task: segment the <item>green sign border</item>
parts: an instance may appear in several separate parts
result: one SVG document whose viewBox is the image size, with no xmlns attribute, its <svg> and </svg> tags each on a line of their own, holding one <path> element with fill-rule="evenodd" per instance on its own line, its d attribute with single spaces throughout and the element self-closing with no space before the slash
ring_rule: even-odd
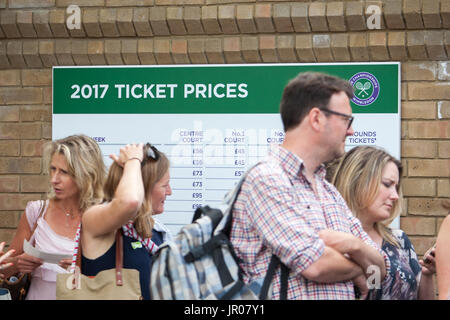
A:
<svg viewBox="0 0 450 320">
<path fill-rule="evenodd" d="M 188 114 L 271 113 L 278 113 L 280 100 L 285 85 L 300 72 L 323 72 L 349 80 L 353 76 L 360 72 L 370 73 L 378 80 L 380 88 L 378 98 L 368 106 L 359 106 L 352 102 L 353 113 L 400 113 L 400 62 L 377 63 L 327 63 L 305 64 L 256 64 L 234 65 L 166 65 L 144 66 L 95 66 L 53 67 L 53 114 Z M 125 88 L 122 92 L 123 97 L 118 100 L 116 84 L 128 84 L 132 86 L 136 84 L 177 84 L 172 99 L 167 89 L 165 98 L 125 98 Z M 195 98 L 194 93 L 184 99 L 182 87 L 186 84 L 200 84 L 205 85 L 230 84 L 235 90 L 231 98 L 217 98 L 213 96 L 205 98 Z M 81 97 L 77 99 L 70 98 L 74 91 L 73 85 L 83 86 L 87 85 L 91 87 L 91 96 L 88 100 Z M 236 87 L 242 83 L 246 84 L 247 95 L 243 98 L 236 97 Z M 98 98 L 102 93 L 100 86 L 106 84 L 110 86 L 102 99 Z M 94 85 L 97 85 L 97 98 L 94 98 Z M 221 93 L 226 92 L 221 85 Z M 155 94 L 155 86 L 151 93 Z"/>
</svg>

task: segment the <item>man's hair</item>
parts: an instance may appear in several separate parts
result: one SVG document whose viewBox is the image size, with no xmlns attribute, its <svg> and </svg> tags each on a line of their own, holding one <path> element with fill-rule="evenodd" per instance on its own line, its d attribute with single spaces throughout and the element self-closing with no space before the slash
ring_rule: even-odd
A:
<svg viewBox="0 0 450 320">
<path fill-rule="evenodd" d="M 350 100 L 353 96 L 353 89 L 349 82 L 337 77 L 321 73 L 306 72 L 298 75 L 287 84 L 283 92 L 280 105 L 280 112 L 285 132 L 299 125 L 313 107 L 317 107 L 321 109 L 327 109 L 331 96 L 336 93 L 345 92 Z"/>
<path fill-rule="evenodd" d="M 401 180 L 403 168 L 401 162 L 379 147 L 365 146 L 359 146 L 350 150 L 342 157 L 328 164 L 327 173 L 327 179 L 333 184 L 343 197 L 355 217 L 359 218 L 360 214 L 370 206 L 378 195 L 380 186 L 382 182 L 382 171 L 389 162 L 393 162 L 396 166 L 399 172 L 399 180 L 397 190 L 399 198 L 393 205 L 392 211 L 390 217 L 383 221 L 375 223 L 375 228 L 385 240 L 398 247 L 398 243 L 388 226 L 399 216 L 402 209 L 402 201 Z"/>
<path fill-rule="evenodd" d="M 45 165 L 50 175 L 51 158 L 56 154 L 60 154 L 64 156 L 68 167 L 68 172 L 74 180 L 80 193 L 80 197 L 79 210 L 84 211 L 91 206 L 100 203 L 103 197 L 103 186 L 106 175 L 106 167 L 103 161 L 103 155 L 96 141 L 85 135 L 81 134 L 79 135 L 72 135 L 65 138 L 49 142 L 44 146 L 44 157 Z M 48 194 L 49 199 L 55 199 L 54 189 L 52 187 Z"/>
<path fill-rule="evenodd" d="M 145 199 L 142 205 L 138 211 L 134 221 L 134 225 L 138 234 L 144 238 L 151 238 L 154 221 L 152 217 L 153 211 L 152 212 L 151 192 L 156 183 L 169 171 L 170 164 L 169 160 L 165 154 L 154 147 L 147 143 L 143 148 L 144 156 L 141 165 L 141 171 L 145 195 Z M 115 193 L 123 174 L 123 168 L 115 162 L 113 162 L 110 167 L 104 187 L 104 201 L 110 202 L 114 197 Z M 149 149 L 153 150 L 155 157 L 149 156 Z"/>
</svg>

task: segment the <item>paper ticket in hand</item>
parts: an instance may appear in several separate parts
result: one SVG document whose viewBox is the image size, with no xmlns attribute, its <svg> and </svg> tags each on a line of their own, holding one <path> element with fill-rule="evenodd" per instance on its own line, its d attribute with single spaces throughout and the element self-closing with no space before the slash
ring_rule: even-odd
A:
<svg viewBox="0 0 450 320">
<path fill-rule="evenodd" d="M 38 249 L 33 246 L 25 239 L 24 238 L 23 248 L 24 252 L 31 256 L 36 257 L 48 263 L 58 264 L 62 259 L 70 259 L 71 257 L 70 255 L 58 254 L 45 252 Z"/>
</svg>

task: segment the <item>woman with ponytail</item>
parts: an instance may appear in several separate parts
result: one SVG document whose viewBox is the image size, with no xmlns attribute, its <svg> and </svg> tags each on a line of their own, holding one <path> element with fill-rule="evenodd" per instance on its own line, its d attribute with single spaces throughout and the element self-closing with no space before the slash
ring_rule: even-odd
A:
<svg viewBox="0 0 450 320">
<path fill-rule="evenodd" d="M 169 182 L 169 161 L 165 155 L 150 144 L 130 144 L 120 149 L 119 156 L 114 155 L 110 156 L 114 161 L 110 167 L 104 189 L 104 203 L 91 207 L 82 217 L 81 244 L 82 249 L 81 264 L 81 272 L 87 276 L 94 276 L 101 271 L 115 268 L 115 249 L 116 233 L 120 231 L 123 241 L 123 267 L 129 269 L 135 269 L 139 271 L 139 279 L 143 299 L 150 299 L 149 285 L 152 256 L 156 251 L 159 245 L 166 240 L 169 234 L 161 223 L 155 223 L 153 215 L 162 213 L 164 209 L 164 202 L 167 196 L 172 194 Z"/>
</svg>

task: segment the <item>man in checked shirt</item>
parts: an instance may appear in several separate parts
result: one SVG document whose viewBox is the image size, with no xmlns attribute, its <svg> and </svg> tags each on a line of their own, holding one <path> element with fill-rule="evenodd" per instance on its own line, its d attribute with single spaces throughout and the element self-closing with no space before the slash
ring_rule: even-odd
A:
<svg viewBox="0 0 450 320">
<path fill-rule="evenodd" d="M 244 273 L 244 282 L 249 283 L 265 276 L 272 254 L 276 255 L 290 270 L 288 281 L 288 299 L 355 299 L 355 286 L 365 296 L 369 284 L 375 288 L 384 282 L 389 259 L 365 233 L 358 219 L 354 217 L 341 196 L 335 188 L 325 180 L 325 171 L 323 163 L 344 155 L 345 138 L 353 134 L 350 100 L 353 96 L 353 90 L 348 81 L 320 73 L 301 73 L 290 81 L 284 90 L 280 106 L 280 111 L 285 133 L 285 141 L 271 150 L 268 157 L 248 174 L 234 207 L 231 234 L 231 241 L 241 262 Z M 273 283 L 273 298 L 278 299 L 280 295 L 280 274 L 279 269 Z"/>
</svg>

